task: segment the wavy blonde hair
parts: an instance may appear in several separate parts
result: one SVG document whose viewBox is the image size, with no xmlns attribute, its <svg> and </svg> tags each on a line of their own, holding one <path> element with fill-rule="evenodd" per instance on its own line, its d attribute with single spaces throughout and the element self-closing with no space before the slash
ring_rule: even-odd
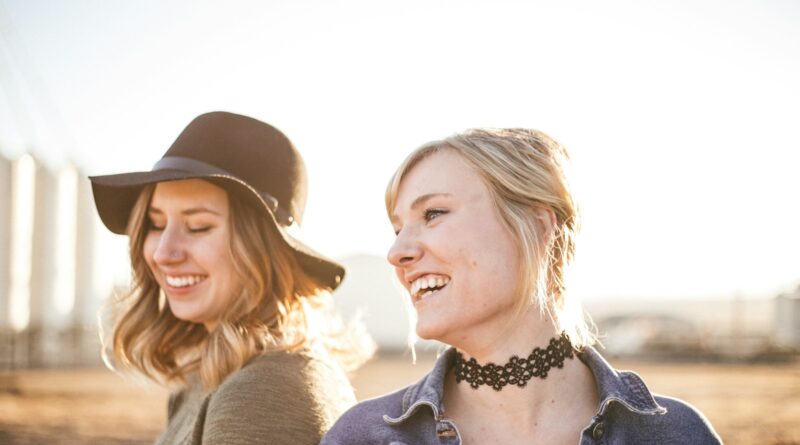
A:
<svg viewBox="0 0 800 445">
<path fill-rule="evenodd" d="M 213 389 L 256 356 L 271 351 L 294 351 L 312 344 L 321 344 L 346 369 L 355 369 L 372 355 L 375 347 L 361 325 L 342 326 L 333 314 L 330 288 L 314 280 L 299 266 L 296 258 L 262 210 L 244 201 L 235 194 L 226 191 L 229 197 L 231 234 L 229 255 L 243 284 L 243 291 L 222 314 L 220 324 L 210 333 L 204 325 L 178 319 L 171 311 L 159 286 L 144 258 L 143 247 L 149 228 L 147 212 L 156 185 L 149 185 L 143 190 L 132 210 L 128 228 L 130 257 L 133 277 L 131 291 L 114 301 L 116 316 L 110 346 L 116 364 L 141 373 L 151 379 L 164 384 L 178 383 L 185 384 L 190 373 L 197 372 L 205 389 Z"/>
<path fill-rule="evenodd" d="M 392 214 L 401 182 L 407 173 L 420 161 L 441 150 L 450 150 L 460 156 L 482 177 L 492 196 L 503 221 L 518 242 L 522 259 L 517 307 L 517 315 L 531 302 L 536 303 L 542 312 L 548 314 L 557 329 L 568 334 L 574 347 L 579 348 L 596 343 L 596 335 L 578 301 L 566 295 L 565 270 L 575 255 L 575 236 L 579 228 L 579 212 L 569 187 L 565 171 L 569 156 L 565 148 L 543 132 L 530 129 L 472 129 L 447 138 L 425 144 L 411 153 L 398 168 L 388 184 L 385 197 L 387 213 Z M 537 209 L 549 209 L 556 216 L 552 232 L 544 235 L 535 215 Z"/>
</svg>

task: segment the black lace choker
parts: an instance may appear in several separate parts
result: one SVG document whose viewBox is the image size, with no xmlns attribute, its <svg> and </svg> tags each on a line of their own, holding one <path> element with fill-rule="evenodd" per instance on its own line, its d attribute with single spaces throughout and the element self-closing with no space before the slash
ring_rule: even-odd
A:
<svg viewBox="0 0 800 445">
<path fill-rule="evenodd" d="M 487 385 L 499 392 L 505 385 L 516 385 L 521 388 L 526 386 L 531 377 L 546 378 L 550 369 L 563 367 L 565 358 L 572 359 L 574 356 L 572 346 L 567 336 L 563 333 L 561 336 L 550 339 L 549 345 L 544 349 L 537 347 L 527 357 L 521 358 L 515 355 L 504 365 L 496 365 L 491 362 L 485 365 L 481 365 L 472 357 L 466 362 L 461 352 L 456 351 L 456 359 L 454 367 L 456 382 L 466 381 L 474 390 L 483 385 Z"/>
</svg>

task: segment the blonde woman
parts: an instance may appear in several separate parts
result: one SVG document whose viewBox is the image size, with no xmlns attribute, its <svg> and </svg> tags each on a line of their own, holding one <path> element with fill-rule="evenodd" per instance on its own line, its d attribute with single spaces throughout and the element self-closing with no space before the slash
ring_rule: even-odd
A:
<svg viewBox="0 0 800 445">
<path fill-rule="evenodd" d="M 681 400 L 652 394 L 636 373 L 615 370 L 591 347 L 595 340 L 578 305 L 565 290 L 564 270 L 575 252 L 574 235 L 578 227 L 577 209 L 563 172 L 568 152 L 542 132 L 520 129 L 484 130 L 478 129 L 425 145 L 410 154 L 394 175 L 386 192 L 386 208 L 397 237 L 387 256 L 415 308 L 418 337 L 438 340 L 451 346 L 437 361 L 433 370 L 418 383 L 385 396 L 360 403 L 343 415 L 321 443 L 326 444 L 575 444 L 684 444 L 717 444 L 721 441 L 701 413 Z"/>
<path fill-rule="evenodd" d="M 169 401 L 167 426 L 157 444 L 233 444 L 258 443 L 315 444 L 344 410 L 356 401 L 336 357 L 358 361 L 370 352 L 368 347 L 357 348 L 339 341 L 323 307 L 343 277 L 344 268 L 295 240 L 285 229 L 301 219 L 306 202 L 306 174 L 302 159 L 289 140 L 271 125 L 232 113 L 215 112 L 202 115 L 191 122 L 151 171 L 91 177 L 96 205 L 104 224 L 114 233 L 128 234 L 133 278 L 132 291 L 118 302 L 117 318 L 110 345 L 116 367 L 134 370 L 176 389 Z"/>
</svg>

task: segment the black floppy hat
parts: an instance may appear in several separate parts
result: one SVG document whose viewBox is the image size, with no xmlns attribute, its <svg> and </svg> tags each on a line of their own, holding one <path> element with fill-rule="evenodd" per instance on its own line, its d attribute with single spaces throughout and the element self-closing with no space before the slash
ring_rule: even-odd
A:
<svg viewBox="0 0 800 445">
<path fill-rule="evenodd" d="M 335 289 L 344 275 L 344 268 L 339 264 L 314 251 L 287 233 L 286 228 L 295 222 L 300 222 L 305 208 L 307 189 L 307 180 L 304 162 L 290 140 L 280 131 L 268 124 L 249 117 L 225 112 L 211 112 L 197 117 L 187 126 L 151 171 L 116 174 L 90 177 L 96 206 L 101 219 L 107 228 L 114 233 L 125 234 L 132 209 L 144 186 L 158 182 L 187 179 L 206 179 L 258 206 L 262 206 L 266 218 L 271 221 L 295 255 L 299 264 L 321 287 Z"/>
</svg>

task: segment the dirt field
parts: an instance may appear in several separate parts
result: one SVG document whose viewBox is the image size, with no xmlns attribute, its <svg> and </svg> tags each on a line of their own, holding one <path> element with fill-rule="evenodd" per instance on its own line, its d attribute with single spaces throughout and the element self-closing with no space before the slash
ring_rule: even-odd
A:
<svg viewBox="0 0 800 445">
<path fill-rule="evenodd" d="M 163 427 L 166 413 L 166 392 L 154 387 L 127 381 L 104 369 L 33 371 L 0 374 L 0 444 L 144 444 L 151 443 Z M 727 444 L 754 444 L 777 445 L 800 444 L 800 365 L 748 365 L 666 364 L 616 362 L 617 368 L 637 370 L 654 391 L 675 396 L 688 401 L 705 413 Z M 373 360 L 352 377 L 359 399 L 368 398 L 415 381 L 430 368 L 432 358 L 421 358 L 417 366 L 411 365 L 410 358 L 393 356 Z"/>
</svg>

